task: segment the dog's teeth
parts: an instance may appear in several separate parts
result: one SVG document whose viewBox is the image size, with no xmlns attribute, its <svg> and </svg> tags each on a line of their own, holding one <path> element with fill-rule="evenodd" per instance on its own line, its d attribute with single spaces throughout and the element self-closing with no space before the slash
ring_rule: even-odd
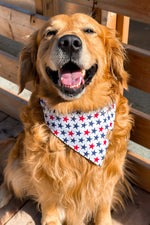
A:
<svg viewBox="0 0 150 225">
<path fill-rule="evenodd" d="M 81 72 L 83 77 L 84 77 L 86 72 L 85 69 L 82 69 Z"/>
</svg>

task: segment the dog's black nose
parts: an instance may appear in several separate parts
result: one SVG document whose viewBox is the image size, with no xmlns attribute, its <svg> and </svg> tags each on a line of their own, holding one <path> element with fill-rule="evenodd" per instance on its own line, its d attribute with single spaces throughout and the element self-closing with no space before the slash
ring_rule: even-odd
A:
<svg viewBox="0 0 150 225">
<path fill-rule="evenodd" d="M 81 50 L 82 46 L 82 42 L 80 38 L 78 36 L 74 35 L 65 35 L 61 37 L 58 41 L 58 47 L 62 50 L 67 53 L 71 53 L 70 54 L 74 52 L 79 52 Z"/>
</svg>

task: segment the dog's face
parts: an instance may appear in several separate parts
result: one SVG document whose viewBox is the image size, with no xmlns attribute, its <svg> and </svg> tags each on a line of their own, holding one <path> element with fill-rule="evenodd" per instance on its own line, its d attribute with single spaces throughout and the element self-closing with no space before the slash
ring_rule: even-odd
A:
<svg viewBox="0 0 150 225">
<path fill-rule="evenodd" d="M 98 84 L 102 83 L 102 80 L 111 75 L 111 79 L 118 85 L 121 84 L 124 88 L 126 84 L 127 75 L 124 70 L 123 65 L 123 56 L 122 47 L 113 33 L 107 28 L 97 23 L 95 20 L 88 16 L 83 14 L 75 14 L 71 16 L 63 15 L 56 16 L 50 19 L 40 30 L 33 34 L 29 44 L 22 52 L 20 63 L 20 71 L 19 75 L 20 79 L 20 90 L 22 91 L 25 85 L 26 81 L 33 79 L 37 79 L 40 84 L 48 95 L 53 92 L 53 96 L 58 96 L 65 101 L 69 101 L 80 98 L 96 87 L 101 88 Z"/>
<path fill-rule="evenodd" d="M 49 83 L 48 78 L 57 89 L 61 97 L 67 100 L 75 98 L 79 98 L 84 92 L 86 88 L 90 83 L 96 74 L 98 70 L 102 70 L 106 57 L 104 45 L 101 39 L 103 35 L 103 31 L 99 29 L 97 23 L 90 18 L 84 15 L 76 14 L 70 17 L 64 15 L 55 17 L 50 20 L 45 29 L 42 30 L 42 34 L 43 38 L 39 47 L 38 54 L 38 64 L 39 70 L 44 77 Z M 87 24 L 87 17 L 89 21 Z"/>
</svg>

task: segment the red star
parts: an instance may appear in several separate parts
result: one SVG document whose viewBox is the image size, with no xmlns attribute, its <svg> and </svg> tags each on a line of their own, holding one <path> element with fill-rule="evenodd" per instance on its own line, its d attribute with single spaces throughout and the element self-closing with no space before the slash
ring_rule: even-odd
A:
<svg viewBox="0 0 150 225">
<path fill-rule="evenodd" d="M 100 127 L 99 130 L 101 133 L 103 131 L 103 127 Z"/>
<path fill-rule="evenodd" d="M 82 116 L 80 118 L 79 116 L 80 119 L 78 120 L 83 122 L 85 118 Z"/>
<path fill-rule="evenodd" d="M 112 123 L 110 123 L 111 128 L 112 127 Z"/>
<path fill-rule="evenodd" d="M 112 106 L 113 110 L 114 108 L 114 103 Z"/>
<path fill-rule="evenodd" d="M 107 141 L 105 139 L 103 143 L 105 146 L 107 143 Z"/>
<path fill-rule="evenodd" d="M 95 159 L 94 157 L 94 161 L 98 163 L 99 159 L 97 156 Z"/>
<path fill-rule="evenodd" d="M 75 147 L 74 145 L 74 149 L 78 151 L 79 148 L 77 144 Z"/>
<path fill-rule="evenodd" d="M 96 118 L 100 115 L 97 113 L 96 113 L 94 114 L 94 118 Z"/>
<path fill-rule="evenodd" d="M 53 120 L 54 120 L 54 116 L 50 115 L 50 119 Z"/>
<path fill-rule="evenodd" d="M 94 143 L 90 144 L 90 148 L 92 149 L 96 146 L 93 144 Z"/>
<path fill-rule="evenodd" d="M 63 121 L 67 122 L 69 119 L 67 117 L 63 117 Z"/>
<path fill-rule="evenodd" d="M 74 134 L 71 130 L 69 133 L 70 136 L 73 136 Z"/>
<path fill-rule="evenodd" d="M 84 130 L 84 135 L 89 135 L 90 132 L 87 130 L 85 132 Z"/>
<path fill-rule="evenodd" d="M 56 130 L 54 132 L 55 135 L 58 135 L 59 132 Z"/>
</svg>

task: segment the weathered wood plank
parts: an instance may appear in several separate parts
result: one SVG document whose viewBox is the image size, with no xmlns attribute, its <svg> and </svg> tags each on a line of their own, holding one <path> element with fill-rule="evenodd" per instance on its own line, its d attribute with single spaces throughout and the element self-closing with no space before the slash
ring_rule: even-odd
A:
<svg viewBox="0 0 150 225">
<path fill-rule="evenodd" d="M 1 111 L 0 112 L 0 122 L 4 120 L 8 117 L 8 115 Z"/>
<path fill-rule="evenodd" d="M 122 15 L 127 16 L 133 19 L 145 22 L 150 23 L 150 7 L 149 0 L 142 0 L 144 1 L 138 0 L 128 0 L 124 1 L 112 0 L 106 0 L 104 1 L 98 0 L 98 7 L 102 8 L 101 9 L 113 12 L 115 12 Z"/>
<path fill-rule="evenodd" d="M 131 75 L 129 81 L 129 85 L 144 91 L 150 93 L 150 51 L 145 50 L 129 45 L 125 45 L 125 47 L 127 51 L 127 59 L 128 57 L 125 67 L 126 69 L 129 73 Z"/>
<path fill-rule="evenodd" d="M 138 110 L 131 108 L 131 112 L 134 116 L 135 124 L 132 130 L 131 136 L 131 140 L 133 140 L 133 141 L 142 145 L 150 149 L 150 115 L 144 113 Z"/>
<path fill-rule="evenodd" d="M 4 225 L 5 224 L 19 211 L 23 204 L 23 202 L 15 198 L 12 198 L 7 206 L 4 207 L 0 209 L 0 225 Z"/>
<path fill-rule="evenodd" d="M 14 40 L 18 41 L 22 43 L 26 43 L 27 41 L 27 39 L 35 30 L 40 28 L 40 27 L 49 19 L 45 17 L 37 14 L 34 14 L 26 10 L 23 10 L 19 8 L 15 7 L 5 3 L 0 2 L 0 22 L 1 20 L 0 27 L 0 35 L 3 35 Z"/>
<path fill-rule="evenodd" d="M 4 78 L 9 81 L 13 82 L 13 83 L 17 84 L 17 77 L 18 65 L 18 61 L 19 61 L 18 57 L 12 55 L 4 51 L 1 51 L 0 49 L 0 76 Z M 29 82 L 26 86 L 26 87 L 28 90 L 32 90 L 32 82 Z"/>
<path fill-rule="evenodd" d="M 42 224 L 40 222 L 41 218 L 41 214 L 37 211 L 36 204 L 31 201 L 29 201 L 15 214 L 16 215 L 5 224 L 8 225 L 14 225 L 18 224 L 25 225 L 29 224 L 32 225 L 38 225 Z"/>
<path fill-rule="evenodd" d="M 123 16 L 118 14 L 117 16 L 116 25 L 116 29 L 119 35 L 120 39 L 120 41 L 126 44 L 128 44 L 128 40 L 129 28 L 129 24 L 130 20 L 129 17 Z"/>
<path fill-rule="evenodd" d="M 0 50 L 0 76 L 6 78 L 6 79 L 11 81 L 15 83 L 17 83 L 17 78 L 18 62 L 18 58 L 9 54 L 10 53 L 5 52 Z"/>
<path fill-rule="evenodd" d="M 7 90 L 8 89 L 0 88 L 0 110 L 6 113 L 19 120 L 20 118 L 20 109 L 21 109 L 23 105 L 27 104 L 27 100 L 18 96 L 12 92 Z"/>
<path fill-rule="evenodd" d="M 130 151 L 129 153 L 128 151 L 127 158 L 132 161 L 133 165 L 133 169 L 132 173 L 133 171 L 134 180 L 135 184 L 139 186 L 141 188 L 149 192 L 150 192 L 150 161 L 147 160 L 139 156 L 134 153 L 133 153 Z"/>
</svg>

